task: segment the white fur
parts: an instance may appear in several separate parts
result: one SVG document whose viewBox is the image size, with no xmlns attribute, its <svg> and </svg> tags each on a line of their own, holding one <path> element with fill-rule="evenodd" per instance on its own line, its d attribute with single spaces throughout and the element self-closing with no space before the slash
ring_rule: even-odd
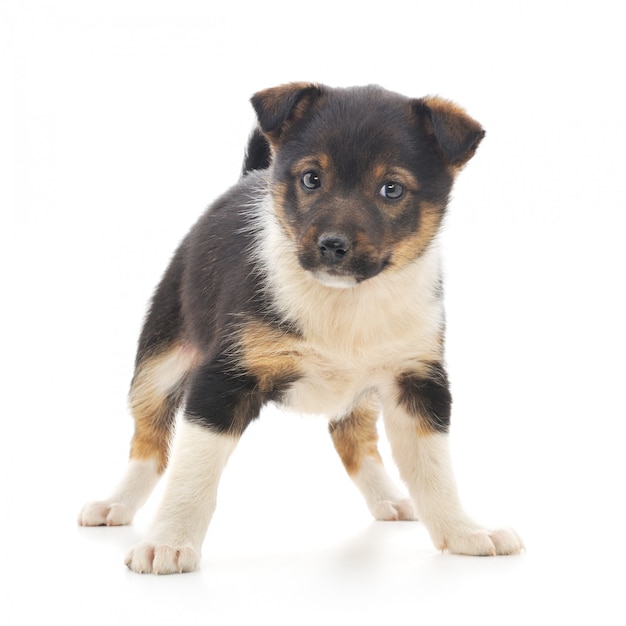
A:
<svg viewBox="0 0 626 626">
<path fill-rule="evenodd" d="M 375 519 L 388 521 L 405 520 L 412 520 L 416 519 L 412 501 L 405 496 L 394 484 L 389 477 L 382 463 L 371 457 L 365 457 L 362 461 L 358 472 L 351 478 L 362 494 L 370 511 Z"/>
<path fill-rule="evenodd" d="M 152 383 L 155 389 L 164 395 L 168 394 L 181 384 L 182 381 L 196 362 L 198 358 L 197 352 L 192 348 L 183 344 L 168 353 L 154 365 L 151 372 L 152 378 Z"/>
<path fill-rule="evenodd" d="M 202 542 L 216 506 L 218 483 L 229 456 L 237 445 L 238 438 L 223 434 L 218 434 L 203 426 L 189 422 L 183 419 L 177 429 L 171 459 L 167 486 L 162 501 L 152 525 L 144 542 L 134 548 L 127 556 L 126 563 L 131 570 L 141 573 L 165 574 L 192 571 L 197 567 L 200 557 Z"/>
<path fill-rule="evenodd" d="M 145 502 L 159 480 L 156 460 L 142 460 L 130 459 L 124 477 L 109 499 L 89 503 L 84 506 L 79 516 L 79 524 L 83 526 L 96 526 L 103 525 L 114 526 L 130 524 L 136 512 Z"/>
<path fill-rule="evenodd" d="M 185 377 L 198 361 L 198 352 L 192 347 L 185 344 L 180 344 L 155 358 L 149 360 L 140 366 L 132 385 L 129 398 L 131 405 L 135 402 L 141 403 L 144 398 L 151 398 L 152 396 L 165 397 L 173 391 L 184 381 Z"/>
<path fill-rule="evenodd" d="M 357 282 L 355 279 L 349 276 L 336 276 L 323 271 L 314 272 L 314 277 L 322 284 L 326 286 L 340 289 L 345 288 L 351 288 L 356 286 Z"/>
<path fill-rule="evenodd" d="M 485 555 L 508 554 L 519 552 L 524 546 L 517 534 L 510 529 L 488 530 L 475 523 L 463 510 L 458 494 L 450 457 L 448 435 L 443 433 L 419 434 L 414 417 L 407 415 L 394 401 L 385 404 L 384 418 L 386 430 L 396 462 L 416 506 L 417 514 L 428 530 L 435 545 L 440 549 L 455 553 L 473 555 Z"/>
</svg>

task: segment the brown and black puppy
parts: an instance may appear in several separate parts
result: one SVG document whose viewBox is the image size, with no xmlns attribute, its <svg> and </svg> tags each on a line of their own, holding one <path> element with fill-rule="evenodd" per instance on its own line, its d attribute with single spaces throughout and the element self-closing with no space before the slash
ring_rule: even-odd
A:
<svg viewBox="0 0 626 626">
<path fill-rule="evenodd" d="M 336 450 L 377 520 L 421 519 L 439 550 L 476 555 L 515 554 L 524 547 L 514 530 L 484 530 L 462 511 L 447 449 L 451 399 L 444 364 L 444 319 L 438 234 L 455 175 L 473 155 L 484 134 L 480 125 L 454 104 L 437 98 L 412 99 L 374 87 L 339 89 L 305 83 L 285 85 L 257 93 L 252 99 L 260 127 L 251 137 L 243 178 L 209 208 L 182 242 L 157 289 L 140 338 L 130 400 L 136 426 L 128 469 L 119 487 L 108 500 L 85 505 L 79 520 L 82 525 L 128 524 L 167 466 L 175 414 L 181 405 L 185 408 L 172 447 L 168 486 L 147 539 L 128 554 L 127 565 L 136 572 L 171 573 L 196 569 L 202 543 L 214 509 L 220 474 L 244 430 L 266 403 L 273 402 L 295 411 L 327 414 Z M 377 450 L 376 421 L 381 411 L 392 450 L 411 497 L 407 499 L 389 479 Z"/>
</svg>

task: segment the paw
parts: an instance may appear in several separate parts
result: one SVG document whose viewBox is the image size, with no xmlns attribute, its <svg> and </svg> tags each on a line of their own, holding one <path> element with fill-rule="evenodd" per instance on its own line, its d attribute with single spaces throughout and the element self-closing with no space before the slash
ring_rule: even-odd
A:
<svg viewBox="0 0 626 626">
<path fill-rule="evenodd" d="M 442 540 L 436 541 L 437 547 L 453 554 L 459 554 L 475 556 L 487 556 L 519 554 L 525 548 L 521 539 L 514 530 L 507 528 L 493 531 L 480 528 L 465 528 L 460 530 L 448 532 Z"/>
<path fill-rule="evenodd" d="M 134 509 L 119 502 L 101 501 L 86 504 L 79 515 L 78 520 L 79 525 L 84 526 L 117 526 L 131 524 L 135 513 Z"/>
<path fill-rule="evenodd" d="M 201 554 L 191 544 L 177 547 L 168 545 L 157 545 L 147 542 L 137 546 L 130 551 L 125 560 L 125 564 L 133 571 L 137 573 L 151 573 L 159 575 L 168 574 L 191 572 L 197 569 Z"/>
<path fill-rule="evenodd" d="M 400 500 L 380 500 L 371 504 L 370 509 L 375 519 L 381 521 L 413 521 L 417 519 L 412 501 L 408 499 Z"/>
</svg>

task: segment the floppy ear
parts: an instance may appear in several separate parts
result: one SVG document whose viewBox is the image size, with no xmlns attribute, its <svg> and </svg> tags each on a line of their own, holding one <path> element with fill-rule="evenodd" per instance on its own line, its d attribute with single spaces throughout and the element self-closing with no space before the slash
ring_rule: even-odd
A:
<svg viewBox="0 0 626 626">
<path fill-rule="evenodd" d="M 416 111 L 424 121 L 426 132 L 434 136 L 448 163 L 456 168 L 462 167 L 474 154 L 485 133 L 480 124 L 473 119 L 459 106 L 449 101 L 436 97 L 427 97 L 415 101 L 414 106 Z"/>
<path fill-rule="evenodd" d="M 323 88 L 319 85 L 312 83 L 290 83 L 258 92 L 251 98 L 251 102 L 256 112 L 260 128 L 273 145 L 278 143 L 288 129 L 306 116 L 314 102 L 323 93 Z"/>
</svg>

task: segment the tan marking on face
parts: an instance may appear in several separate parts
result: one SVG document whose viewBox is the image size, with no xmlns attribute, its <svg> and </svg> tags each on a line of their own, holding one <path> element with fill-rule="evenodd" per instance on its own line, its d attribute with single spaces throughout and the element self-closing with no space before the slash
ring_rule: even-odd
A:
<svg viewBox="0 0 626 626">
<path fill-rule="evenodd" d="M 381 254 L 380 249 L 372 243 L 367 233 L 358 232 L 354 235 L 353 244 L 361 255 L 368 255 L 374 258 L 379 258 Z"/>
<path fill-rule="evenodd" d="M 348 416 L 335 422 L 331 422 L 329 427 L 334 445 L 349 475 L 354 476 L 359 472 L 363 459 L 367 457 L 383 464 L 377 447 L 378 437 L 376 426 L 378 415 L 378 408 L 375 402 L 367 401 L 353 410 Z"/>
<path fill-rule="evenodd" d="M 389 166 L 385 163 L 378 163 L 373 166 L 372 173 L 374 179 L 381 184 L 385 182 L 390 181 L 401 183 L 408 191 L 416 192 L 419 188 L 419 183 L 414 174 L 408 169 L 398 166 Z"/>
<path fill-rule="evenodd" d="M 420 206 L 420 218 L 417 230 L 409 236 L 394 244 L 392 248 L 392 263 L 397 267 L 401 267 L 413 261 L 425 251 L 433 240 L 439 231 L 444 210 L 442 206 L 432 203 L 423 202 Z"/>
<path fill-rule="evenodd" d="M 331 161 L 329 155 L 325 153 L 316 154 L 307 156 L 293 163 L 290 171 L 294 177 L 298 177 L 307 171 L 312 169 L 315 170 L 320 170 L 320 172 L 327 172 L 331 166 Z"/>
<path fill-rule="evenodd" d="M 325 154 L 326 153 L 322 153 L 318 155 L 316 155 L 316 158 L 319 164 L 320 169 L 323 171 L 327 171 L 330 169 L 331 165 L 331 161 L 329 155 Z"/>
<path fill-rule="evenodd" d="M 157 461 L 159 473 L 163 472 L 168 463 L 169 447 L 176 410 L 182 397 L 182 385 L 188 373 L 198 362 L 198 356 L 194 349 L 177 344 L 172 347 L 144 360 L 136 369 L 129 395 L 129 405 L 135 421 L 135 430 L 131 443 L 131 451 L 130 455 L 132 459 L 153 459 Z"/>
<path fill-rule="evenodd" d="M 286 217 L 285 208 L 285 202 L 288 187 L 286 183 L 281 183 L 277 182 L 273 184 L 271 193 L 273 201 L 273 212 L 282 229 L 288 236 L 291 241 L 296 240 L 296 232 L 293 226 Z"/>
<path fill-rule="evenodd" d="M 385 163 L 376 163 L 373 168 L 372 171 L 373 178 L 377 181 L 383 181 L 387 176 L 388 168 Z"/>
</svg>

